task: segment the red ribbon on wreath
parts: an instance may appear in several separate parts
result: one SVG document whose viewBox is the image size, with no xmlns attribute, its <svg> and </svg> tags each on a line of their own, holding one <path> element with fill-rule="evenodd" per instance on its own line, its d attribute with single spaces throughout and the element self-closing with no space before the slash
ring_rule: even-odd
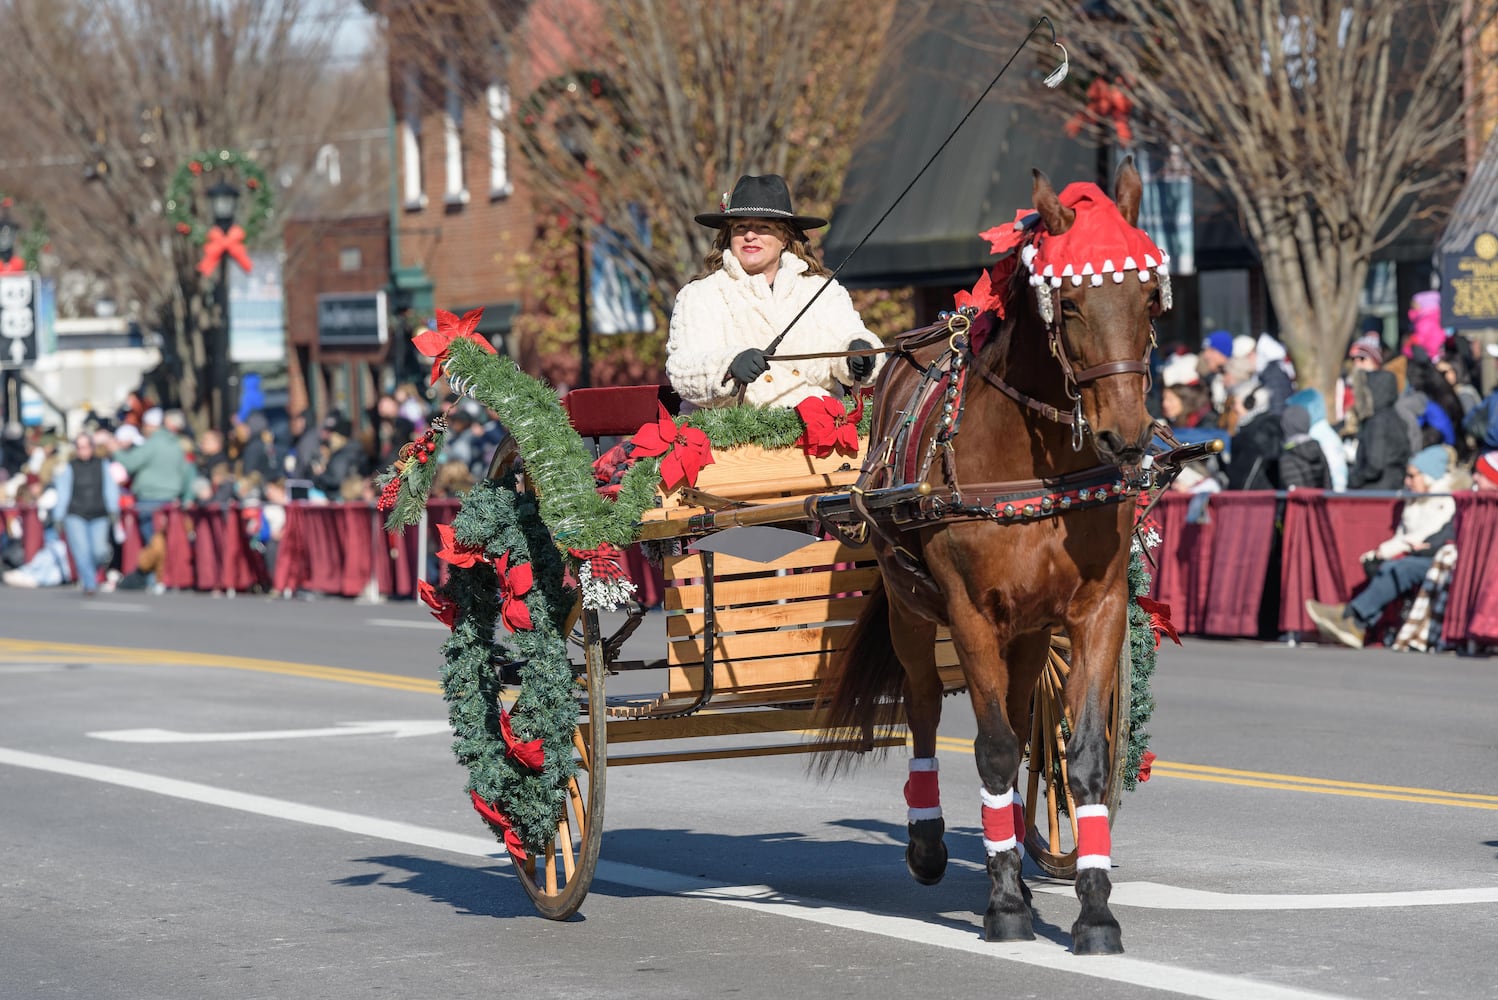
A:
<svg viewBox="0 0 1498 1000">
<path fill-rule="evenodd" d="M 499 585 L 499 594 L 502 606 L 501 621 L 507 631 L 514 632 L 519 628 L 530 630 L 534 627 L 529 609 L 521 598 L 532 589 L 534 578 L 531 563 L 520 564 L 511 570 L 508 565 L 509 553 L 504 553 L 495 564 Z"/>
<path fill-rule="evenodd" d="M 1178 645 L 1182 644 L 1175 628 L 1170 620 L 1170 609 L 1169 605 L 1141 596 L 1135 599 L 1140 608 L 1149 615 L 1151 626 L 1155 633 L 1157 651 L 1161 643 L 1163 636 L 1167 636 Z"/>
<path fill-rule="evenodd" d="M 667 493 L 684 483 L 694 487 L 701 468 L 714 463 L 709 439 L 701 430 L 683 425 L 679 427 L 663 405 L 659 405 L 659 413 L 656 422 L 642 425 L 630 440 L 634 447 L 632 457 L 638 459 L 664 455 L 660 468 L 663 486 Z"/>
<path fill-rule="evenodd" d="M 835 451 L 845 455 L 856 455 L 859 447 L 857 425 L 863 411 L 864 399 L 860 392 L 854 411 L 849 413 L 841 399 L 830 396 L 811 396 L 794 407 L 806 426 L 804 432 L 794 443 L 810 456 L 825 457 Z"/>
<path fill-rule="evenodd" d="M 541 738 L 525 741 L 520 740 L 514 732 L 509 713 L 501 706 L 500 713 L 501 732 L 507 747 L 507 754 L 513 757 L 522 765 L 534 771 L 541 771 L 544 764 L 544 754 Z"/>
<path fill-rule="evenodd" d="M 456 539 L 453 527 L 449 524 L 439 524 L 436 529 L 443 544 L 436 554 L 441 559 L 458 568 L 471 568 L 481 562 L 489 561 L 482 547 L 460 542 Z"/>
<path fill-rule="evenodd" d="M 627 579 L 627 574 L 622 566 L 623 552 L 610 543 L 605 542 L 595 549 L 581 549 L 569 548 L 568 553 L 580 562 L 588 565 L 591 578 L 608 581 Z"/>
<path fill-rule="evenodd" d="M 474 807 L 486 820 L 502 829 L 505 847 L 511 855 L 522 861 L 526 859 L 528 855 L 519 837 L 515 832 L 509 818 L 502 812 L 494 808 L 483 800 L 476 791 L 469 790 Z"/>
<path fill-rule="evenodd" d="M 432 611 L 432 616 L 452 630 L 458 617 L 458 608 L 456 603 L 442 595 L 428 581 L 418 580 L 418 590 L 420 598 Z"/>
<path fill-rule="evenodd" d="M 1141 762 L 1136 777 L 1138 782 L 1147 782 L 1150 778 L 1152 764 L 1156 759 L 1156 755 L 1151 752 L 1147 751 L 1142 755 Z"/>
<path fill-rule="evenodd" d="M 206 277 L 212 273 L 226 254 L 239 264 L 246 273 L 252 272 L 252 263 L 244 244 L 246 232 L 238 225 L 232 225 L 227 232 L 217 226 L 212 227 L 209 231 L 202 258 L 197 266 L 198 271 Z"/>
<path fill-rule="evenodd" d="M 476 343 L 488 353 L 497 354 L 496 348 L 476 329 L 484 310 L 480 308 L 469 311 L 460 318 L 455 314 L 441 309 L 435 310 L 438 322 L 436 330 L 424 330 L 413 337 L 413 345 L 424 355 L 434 359 L 429 383 L 435 384 L 442 375 L 442 366 L 447 358 L 449 349 L 453 341 L 463 338 Z"/>
</svg>

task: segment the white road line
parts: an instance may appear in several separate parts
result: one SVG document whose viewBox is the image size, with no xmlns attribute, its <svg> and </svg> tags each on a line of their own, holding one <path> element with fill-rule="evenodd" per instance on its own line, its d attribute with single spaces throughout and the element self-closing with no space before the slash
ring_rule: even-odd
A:
<svg viewBox="0 0 1498 1000">
<path fill-rule="evenodd" d="M 1205 911 L 1242 910 L 1294 910 L 1380 908 L 1498 902 L 1498 887 L 1469 887 L 1448 889 L 1326 894 L 1235 894 L 1173 886 L 1144 881 L 1115 883 L 1110 898 L 1112 904 L 1145 908 Z M 1046 882 L 1030 884 L 1034 891 L 1069 895 L 1075 892 L 1070 884 Z"/>
<path fill-rule="evenodd" d="M 663 893 L 669 893 L 840 928 L 1114 982 L 1123 982 L 1209 1000 L 1237 1000 L 1248 995 L 1260 1000 L 1329 1000 L 1330 994 L 1124 957 L 1075 957 L 1061 944 L 1045 940 L 1016 944 L 990 944 L 979 939 L 977 926 L 956 928 L 890 915 L 845 909 L 814 897 L 793 897 L 767 886 L 727 886 L 668 872 L 602 861 L 595 876 L 601 881 Z M 493 840 L 291 802 L 107 766 L 0 748 L 0 764 L 65 775 L 270 817 L 495 861 L 506 857 Z"/>
<path fill-rule="evenodd" d="M 447 626 L 433 619 L 424 619 L 419 618 L 411 620 L 380 618 L 366 619 L 366 624 L 381 627 L 427 629 L 440 629 L 447 632 Z"/>
<path fill-rule="evenodd" d="M 149 609 L 149 605 L 109 601 L 104 602 L 94 601 L 84 605 L 88 610 L 96 612 L 109 612 L 138 613 L 145 612 Z"/>
<path fill-rule="evenodd" d="M 229 732 L 185 732 L 155 728 L 88 732 L 87 736 L 108 741 L 135 743 L 193 743 L 259 741 L 335 736 L 386 735 L 402 738 L 452 732 L 448 721 L 438 720 L 395 720 L 341 723 L 335 726 L 309 729 Z"/>
</svg>

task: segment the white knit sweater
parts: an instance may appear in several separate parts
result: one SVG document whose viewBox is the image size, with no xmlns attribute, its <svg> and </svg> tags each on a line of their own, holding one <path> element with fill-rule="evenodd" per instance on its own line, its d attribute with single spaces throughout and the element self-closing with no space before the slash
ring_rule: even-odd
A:
<svg viewBox="0 0 1498 1000">
<path fill-rule="evenodd" d="M 737 398 L 738 384 L 721 384 L 734 358 L 746 348 L 766 348 L 828 280 L 806 274 L 807 263 L 788 251 L 782 253 L 773 288 L 763 275 L 748 275 L 736 258 L 725 252 L 722 269 L 686 285 L 678 292 L 670 323 L 666 368 L 670 381 L 682 398 L 700 406 L 729 406 Z M 853 340 L 863 339 L 876 348 L 882 342 L 866 330 L 845 289 L 834 281 L 790 330 L 775 351 L 778 356 L 848 350 Z M 770 369 L 748 387 L 744 401 L 749 405 L 793 407 L 809 396 L 830 395 L 836 382 L 853 385 L 846 358 L 780 362 L 771 358 Z M 875 377 L 884 357 L 876 356 Z"/>
</svg>

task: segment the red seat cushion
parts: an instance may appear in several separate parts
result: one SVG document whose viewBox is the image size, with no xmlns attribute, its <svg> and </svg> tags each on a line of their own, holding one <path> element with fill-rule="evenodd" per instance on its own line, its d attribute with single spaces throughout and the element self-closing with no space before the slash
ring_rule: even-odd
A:
<svg viewBox="0 0 1498 1000">
<path fill-rule="evenodd" d="M 562 403 L 574 428 L 583 437 L 631 436 L 644 424 L 654 422 L 658 417 L 659 405 L 663 403 L 674 416 L 680 400 L 670 386 L 658 385 L 627 386 L 573 389 L 563 397 Z"/>
</svg>

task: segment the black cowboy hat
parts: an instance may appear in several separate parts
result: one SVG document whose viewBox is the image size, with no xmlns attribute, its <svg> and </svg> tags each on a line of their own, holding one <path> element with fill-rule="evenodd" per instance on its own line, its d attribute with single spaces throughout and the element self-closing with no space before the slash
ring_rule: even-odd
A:
<svg viewBox="0 0 1498 1000">
<path fill-rule="evenodd" d="M 792 209 L 790 195 L 784 179 L 778 175 L 771 174 L 762 176 L 744 175 L 738 179 L 731 194 L 721 203 L 719 212 L 698 214 L 694 217 L 696 222 L 707 227 L 718 228 L 731 218 L 763 218 L 783 221 L 803 230 L 815 229 L 826 225 L 828 220 L 817 217 L 796 215 Z"/>
</svg>

